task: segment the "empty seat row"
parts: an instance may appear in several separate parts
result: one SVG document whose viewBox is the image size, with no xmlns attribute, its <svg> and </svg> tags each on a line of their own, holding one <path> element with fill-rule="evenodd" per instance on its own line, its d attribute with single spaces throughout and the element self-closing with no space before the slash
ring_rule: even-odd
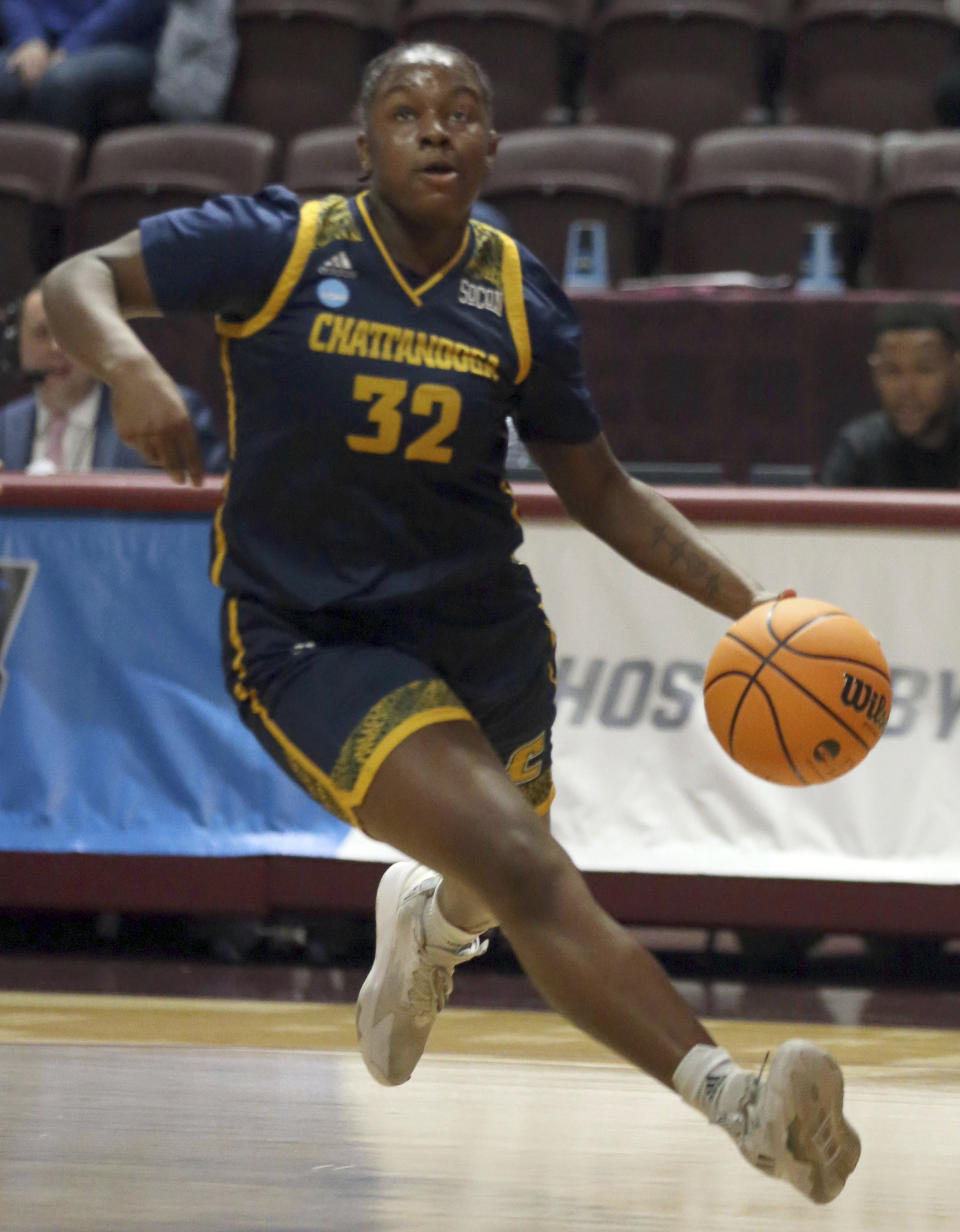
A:
<svg viewBox="0 0 960 1232">
<path fill-rule="evenodd" d="M 651 274 L 743 270 L 759 275 L 791 275 L 796 271 L 805 227 L 812 222 L 834 222 L 842 245 L 848 284 L 863 283 L 863 258 L 868 256 L 873 286 L 950 289 L 960 285 L 960 133 L 888 134 L 881 138 L 850 130 L 791 127 L 724 130 L 697 138 L 681 163 L 677 142 L 665 133 L 598 125 L 527 130 L 505 135 L 483 197 L 505 215 L 512 231 L 561 276 L 570 224 L 587 218 L 606 224 L 611 282 Z M 354 128 L 342 127 L 301 135 L 282 154 L 272 135 L 234 125 L 151 125 L 107 134 L 95 144 L 82 176 L 80 139 L 61 130 L 15 123 L 0 126 L 0 230 L 5 259 L 0 264 L 0 294 L 14 296 L 62 254 L 99 244 L 132 228 L 144 215 L 200 202 L 219 192 L 250 193 L 277 179 L 305 196 L 359 188 Z"/>
<path fill-rule="evenodd" d="M 253 193 L 276 176 L 276 140 L 269 134 L 232 125 L 151 125 L 128 128 L 107 134 L 94 145 L 84 172 L 87 152 L 80 137 L 71 132 L 42 125 L 12 122 L 0 125 L 0 300 L 21 294 L 37 276 L 63 256 L 114 237 L 136 225 L 142 215 L 201 201 L 222 191 Z"/>
<path fill-rule="evenodd" d="M 960 284 L 960 132 L 874 134 L 845 129 L 798 126 L 726 129 L 698 137 L 681 158 L 678 143 L 665 134 L 600 125 L 505 134 L 484 197 L 506 214 L 515 235 L 536 251 L 557 276 L 562 275 L 570 223 L 591 218 L 606 223 L 611 283 L 656 273 L 691 275 L 742 270 L 761 277 L 793 276 L 798 272 L 806 229 L 823 221 L 834 225 L 846 284 L 917 290 L 955 290 Z M 300 141 L 301 158 L 310 155 L 312 136 Z"/>
<path fill-rule="evenodd" d="M 957 57 L 958 27 L 944 0 L 598 0 L 417 0 L 386 7 L 359 0 L 236 0 L 240 53 L 226 119 L 269 131 L 285 142 L 298 133 L 350 121 L 363 62 L 395 38 L 451 42 L 477 58 L 493 79 L 498 125 L 503 132 L 573 118 L 657 129 L 686 142 L 702 132 L 772 116 L 793 124 L 840 125 L 872 132 L 935 127 L 934 94 L 936 82 Z"/>
</svg>

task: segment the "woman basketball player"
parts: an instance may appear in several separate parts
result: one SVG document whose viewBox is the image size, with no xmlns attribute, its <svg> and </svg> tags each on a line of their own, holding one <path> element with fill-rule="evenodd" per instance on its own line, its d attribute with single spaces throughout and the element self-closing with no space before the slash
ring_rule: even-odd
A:
<svg viewBox="0 0 960 1232">
<path fill-rule="evenodd" d="M 489 83 L 479 66 L 455 48 L 400 44 L 367 65 L 362 87 L 358 156 L 369 187 L 358 195 L 301 202 L 280 186 L 146 219 L 135 232 L 63 262 L 43 283 L 47 311 L 60 344 L 111 385 L 118 434 L 179 482 L 203 477 L 195 435 L 175 385 L 125 323 L 125 317 L 186 309 L 216 314 L 228 380 L 231 469 L 214 525 L 212 577 L 224 591 L 222 634 L 226 680 L 244 719 L 278 763 L 326 808 L 411 857 L 387 870 L 376 897 L 376 960 L 359 996 L 357 1018 L 361 1054 L 375 1079 L 392 1086 L 410 1078 L 451 988 L 453 969 L 484 950 L 483 932 L 499 924 L 534 985 L 560 1013 L 678 1094 L 731 1135 L 748 1161 L 818 1203 L 835 1199 L 858 1160 L 859 1140 L 842 1115 L 842 1076 L 834 1060 L 806 1040 L 783 1044 L 762 1076 L 747 1074 L 711 1038 L 650 953 L 600 908 L 546 823 L 552 796 L 553 640 L 529 572 L 512 556 L 522 536 L 502 473 L 508 415 L 572 517 L 645 572 L 733 620 L 771 595 L 730 564 L 659 494 L 630 478 L 611 455 L 583 380 L 576 318 L 562 291 L 530 252 L 469 214 L 496 152 Z"/>
</svg>

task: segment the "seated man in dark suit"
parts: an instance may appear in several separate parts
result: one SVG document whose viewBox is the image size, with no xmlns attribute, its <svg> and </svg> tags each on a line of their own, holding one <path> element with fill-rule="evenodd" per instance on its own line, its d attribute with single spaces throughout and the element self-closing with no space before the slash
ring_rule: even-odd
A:
<svg viewBox="0 0 960 1232">
<path fill-rule="evenodd" d="M 0 408 L 0 461 L 4 469 L 38 474 L 81 473 L 93 470 L 147 469 L 141 454 L 118 440 L 110 412 L 110 389 L 60 349 L 48 330 L 40 289 L 36 287 L 27 293 L 20 305 L 16 344 L 20 371 L 33 386 L 32 393 Z M 212 413 L 195 391 L 182 390 L 198 433 L 207 473 L 220 473 L 227 469 L 227 446 L 215 432 Z"/>
</svg>

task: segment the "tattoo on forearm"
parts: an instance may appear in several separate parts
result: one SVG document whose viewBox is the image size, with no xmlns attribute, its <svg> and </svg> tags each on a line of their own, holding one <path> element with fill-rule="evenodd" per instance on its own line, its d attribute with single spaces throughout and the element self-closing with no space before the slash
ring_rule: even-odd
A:
<svg viewBox="0 0 960 1232">
<path fill-rule="evenodd" d="M 707 560 L 700 552 L 681 536 L 672 531 L 666 523 L 660 522 L 653 527 L 653 547 L 666 550 L 669 565 L 673 568 L 680 568 L 690 579 L 699 581 L 703 584 L 705 597 L 709 600 L 717 597 L 720 589 L 720 571 Z"/>
</svg>

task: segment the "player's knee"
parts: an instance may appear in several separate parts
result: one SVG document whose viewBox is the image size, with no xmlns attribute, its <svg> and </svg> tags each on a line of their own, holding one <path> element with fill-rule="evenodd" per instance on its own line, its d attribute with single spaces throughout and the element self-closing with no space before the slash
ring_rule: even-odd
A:
<svg viewBox="0 0 960 1232">
<path fill-rule="evenodd" d="M 520 824 L 512 824 L 503 828 L 493 843 L 492 887 L 488 899 L 496 909 L 501 923 L 545 917 L 553 910 L 559 884 L 570 867 L 569 858 L 545 828 L 525 818 Z"/>
</svg>

